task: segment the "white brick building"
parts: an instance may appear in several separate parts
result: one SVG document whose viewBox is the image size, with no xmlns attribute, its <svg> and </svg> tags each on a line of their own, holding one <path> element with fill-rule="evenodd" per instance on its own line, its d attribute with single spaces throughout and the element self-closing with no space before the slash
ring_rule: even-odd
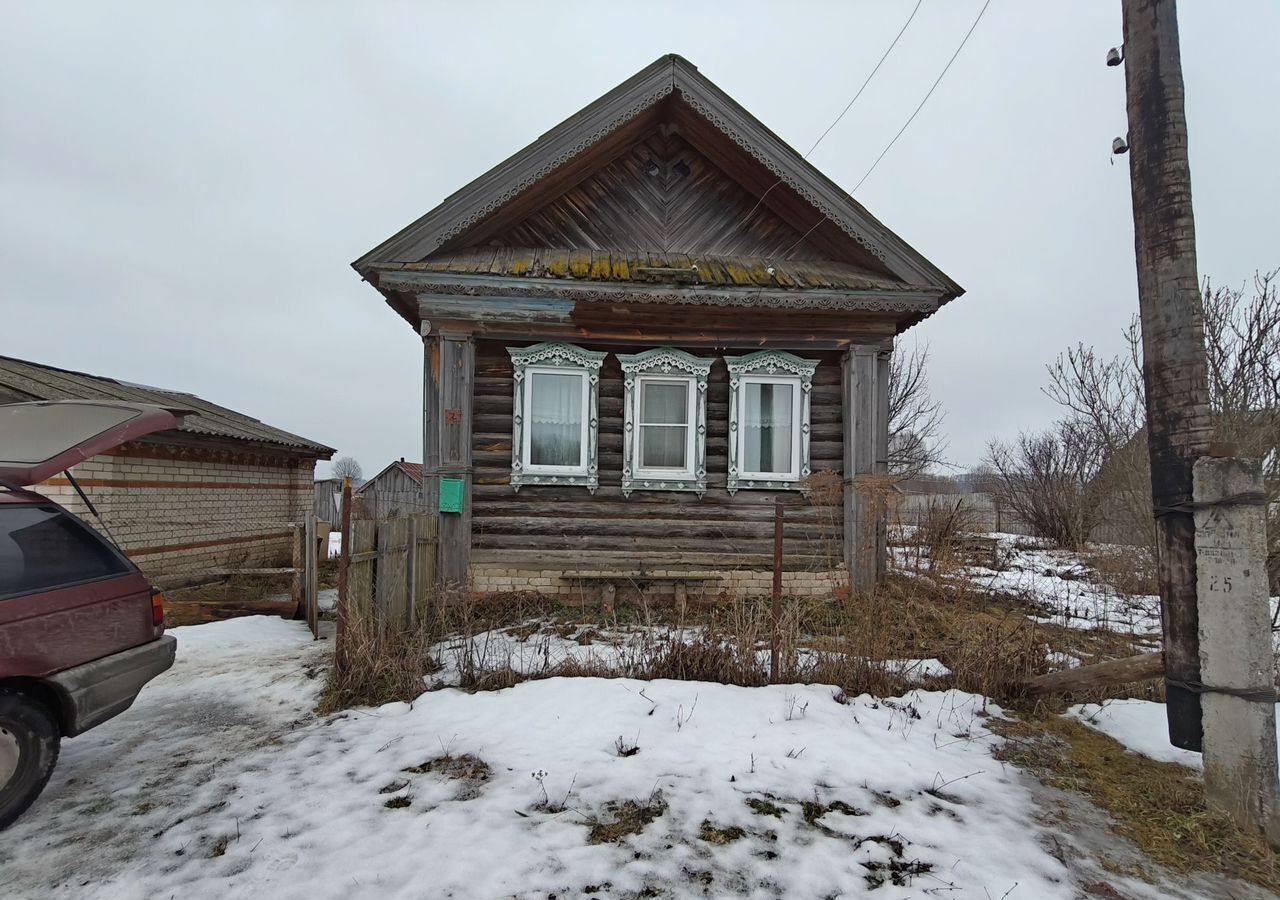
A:
<svg viewBox="0 0 1280 900">
<path fill-rule="evenodd" d="M 334 450 L 191 395 L 0 357 L 0 404 L 37 400 L 110 399 L 150 403 L 189 410 L 180 429 L 150 435 L 75 466 L 71 472 L 103 519 L 112 536 L 145 573 L 164 584 L 195 580 L 210 571 L 289 564 L 292 528 L 312 506 L 315 460 L 329 458 Z M 63 475 L 34 488 L 100 528 L 69 480 Z"/>
</svg>

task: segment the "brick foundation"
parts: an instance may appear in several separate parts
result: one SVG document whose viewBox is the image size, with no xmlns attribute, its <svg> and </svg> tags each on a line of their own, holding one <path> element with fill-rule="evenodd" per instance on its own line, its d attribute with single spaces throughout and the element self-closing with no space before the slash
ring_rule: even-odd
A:
<svg viewBox="0 0 1280 900">
<path fill-rule="evenodd" d="M 600 588 L 597 583 L 576 582 L 562 570 L 505 568 L 498 564 L 473 564 L 470 570 L 472 589 L 481 594 L 516 592 L 529 592 L 590 602 L 600 600 Z M 701 570 L 653 570 L 649 574 L 656 577 L 685 577 L 693 581 L 702 578 L 719 580 L 688 585 L 690 600 L 726 594 L 745 597 L 769 596 L 772 591 L 772 571 L 751 569 L 727 570 Z M 829 596 L 838 589 L 847 588 L 848 576 L 843 570 L 816 572 L 800 571 L 783 573 L 783 593 L 795 597 Z M 645 588 L 645 598 L 669 599 L 674 595 L 671 582 L 659 582 Z M 618 602 L 638 599 L 638 588 L 619 582 Z M 607 570 L 591 574 L 608 575 Z"/>
</svg>

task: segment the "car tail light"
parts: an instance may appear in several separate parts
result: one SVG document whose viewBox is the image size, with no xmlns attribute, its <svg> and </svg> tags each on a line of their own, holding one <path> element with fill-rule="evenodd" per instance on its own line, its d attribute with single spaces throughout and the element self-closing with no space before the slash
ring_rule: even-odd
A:
<svg viewBox="0 0 1280 900">
<path fill-rule="evenodd" d="M 153 590 L 151 595 L 153 625 L 158 628 L 163 626 L 164 622 L 164 598 L 161 592 Z"/>
</svg>

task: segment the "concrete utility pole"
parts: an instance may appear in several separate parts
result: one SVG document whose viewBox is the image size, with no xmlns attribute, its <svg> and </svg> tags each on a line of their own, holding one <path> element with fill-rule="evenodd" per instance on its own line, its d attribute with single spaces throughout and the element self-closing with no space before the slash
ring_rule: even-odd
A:
<svg viewBox="0 0 1280 900">
<path fill-rule="evenodd" d="M 1212 433 L 1202 306 L 1197 269 L 1178 29 L 1175 0 L 1122 0 L 1131 176 L 1154 513 L 1157 525 L 1169 734 L 1173 745 L 1203 752 L 1206 802 L 1229 813 L 1238 823 L 1278 844 L 1275 697 L 1266 567 L 1266 504 L 1260 462 L 1227 458 L 1234 450 L 1209 444 Z"/>
<path fill-rule="evenodd" d="M 1203 319 L 1196 262 L 1187 133 L 1175 0 L 1122 0 L 1131 184 L 1142 333 L 1152 491 L 1157 525 L 1169 734 L 1172 745 L 1198 751 L 1202 745 L 1200 696 L 1187 686 L 1200 683 L 1194 516 L 1191 509 L 1194 461 L 1208 452 L 1211 431 Z"/>
</svg>

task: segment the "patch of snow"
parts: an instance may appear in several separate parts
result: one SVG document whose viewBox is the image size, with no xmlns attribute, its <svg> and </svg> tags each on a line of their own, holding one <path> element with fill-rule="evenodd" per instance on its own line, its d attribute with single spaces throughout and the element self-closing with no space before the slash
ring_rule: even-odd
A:
<svg viewBox="0 0 1280 900">
<path fill-rule="evenodd" d="M 323 612 L 331 612 L 336 610 L 338 599 L 338 591 L 336 587 L 322 589 L 317 592 L 317 605 L 319 610 Z"/>
<path fill-rule="evenodd" d="M 327 554 L 329 558 L 335 558 L 341 555 L 342 540 L 342 536 L 341 532 L 335 531 L 331 531 L 328 536 Z"/>
<path fill-rule="evenodd" d="M 1129 749 L 1157 761 L 1178 763 L 1196 769 L 1202 769 L 1201 754 L 1172 746 L 1168 740 L 1166 709 L 1164 704 L 1146 700 L 1123 699 L 1106 701 L 1101 704 L 1084 704 L 1071 707 L 1066 714 L 1111 737 Z"/>
<path fill-rule="evenodd" d="M 942 661 L 935 658 L 926 659 L 891 659 L 883 661 L 887 671 L 897 675 L 920 680 L 931 678 L 948 676 L 953 673 Z"/>
<path fill-rule="evenodd" d="M 1091 572 L 1078 554 L 1060 550 L 1026 549 L 1028 539 L 1001 537 L 1001 552 L 1007 567 L 997 570 L 974 566 L 962 570 L 962 574 L 978 587 L 991 591 L 1022 595 L 1045 612 L 1043 616 L 1033 617 L 1036 621 L 1084 630 L 1100 629 L 1142 636 L 1155 636 L 1160 634 L 1160 605 L 1158 595 L 1124 595 L 1109 586 L 1090 580 Z"/>
<path fill-rule="evenodd" d="M 672 896 L 806 897 L 862 894 L 883 876 L 886 897 L 1021 896 L 1050 900 L 1076 896 L 1067 870 L 1051 852 L 1025 777 L 994 760 L 984 716 L 1000 710 L 962 692 L 914 692 L 896 701 L 860 697 L 836 703 L 833 687 L 790 685 L 747 688 L 692 682 L 555 678 L 479 695 L 446 688 L 400 703 L 317 719 L 310 713 L 320 680 L 309 676 L 331 644 L 312 641 L 303 624 L 259 617 L 179 629 L 179 663 L 145 689 L 132 710 L 82 737 L 68 741 L 48 791 L 0 843 L 6 895 L 124 899 L 174 895 L 191 898 L 493 897 L 630 896 L 650 888 Z M 589 843 L 592 824 L 612 822 L 618 805 L 631 800 L 652 811 L 652 821 L 616 842 Z M 422 766 L 445 754 L 483 759 L 488 771 L 460 779 Z M 736 835 L 736 840 L 706 840 L 706 826 Z M 619 743 L 638 752 L 620 756 Z"/>
</svg>

